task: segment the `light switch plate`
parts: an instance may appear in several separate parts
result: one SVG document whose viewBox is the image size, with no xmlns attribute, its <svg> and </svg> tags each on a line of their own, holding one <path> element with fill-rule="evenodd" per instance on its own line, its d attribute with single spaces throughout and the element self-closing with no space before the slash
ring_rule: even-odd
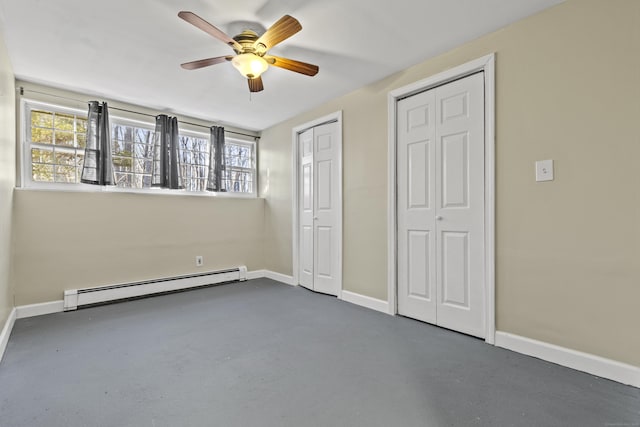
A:
<svg viewBox="0 0 640 427">
<path fill-rule="evenodd" d="M 535 165 L 536 167 L 536 182 L 547 181 L 552 181 L 554 178 L 553 164 L 553 160 L 542 160 L 540 161 L 536 161 Z"/>
</svg>

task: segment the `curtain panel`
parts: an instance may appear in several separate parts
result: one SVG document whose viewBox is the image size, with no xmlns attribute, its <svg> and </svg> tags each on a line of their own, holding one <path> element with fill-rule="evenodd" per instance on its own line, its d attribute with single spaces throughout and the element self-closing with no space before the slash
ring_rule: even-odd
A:
<svg viewBox="0 0 640 427">
<path fill-rule="evenodd" d="M 183 189 L 181 171 L 182 171 L 179 153 L 179 145 L 178 122 L 176 117 L 170 117 L 164 114 L 156 117 L 156 125 L 154 138 L 153 163 L 152 186 L 157 187 L 173 189 Z"/>
<path fill-rule="evenodd" d="M 109 119 L 108 107 L 106 102 L 101 104 L 97 101 L 91 101 L 89 104 L 87 127 L 86 145 L 81 176 L 81 182 L 96 185 L 115 185 L 114 171 L 112 159 L 111 134 Z"/>
<path fill-rule="evenodd" d="M 218 126 L 212 126 L 210 131 L 209 169 L 207 183 L 207 190 L 215 192 L 227 192 L 225 182 L 225 140 L 224 127 Z"/>
</svg>

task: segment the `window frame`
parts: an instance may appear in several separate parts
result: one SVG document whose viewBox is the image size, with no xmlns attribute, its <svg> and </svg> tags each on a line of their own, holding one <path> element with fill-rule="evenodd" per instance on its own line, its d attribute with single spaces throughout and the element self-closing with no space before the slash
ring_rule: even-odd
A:
<svg viewBox="0 0 640 427">
<path fill-rule="evenodd" d="M 251 166 L 252 192 L 236 192 L 228 191 L 222 192 L 178 190 L 153 187 L 141 188 L 136 188 L 112 186 L 98 186 L 79 182 L 75 183 L 33 181 L 33 166 L 31 149 L 40 145 L 32 145 L 30 136 L 31 132 L 30 116 L 32 110 L 42 110 L 65 114 L 71 114 L 82 117 L 87 115 L 87 111 L 76 107 L 72 107 L 62 104 L 49 102 L 23 97 L 20 101 L 19 124 L 20 146 L 18 159 L 19 175 L 18 188 L 57 191 L 101 192 L 151 194 L 160 194 L 203 197 L 214 197 L 257 198 L 257 142 L 228 136 L 224 139 L 229 143 L 251 147 Z M 111 114 L 110 119 L 111 133 L 114 124 L 138 127 L 155 131 L 155 120 L 148 121 L 138 120 Z M 179 136 L 187 136 L 202 139 L 209 139 L 209 132 L 201 132 L 186 128 L 179 128 Z"/>
<path fill-rule="evenodd" d="M 257 190 L 257 178 L 256 145 L 256 141 L 248 141 L 240 139 L 229 137 L 225 137 L 225 144 L 229 143 L 241 146 L 250 147 L 251 151 L 251 164 L 250 168 L 236 167 L 232 167 L 241 172 L 247 172 L 251 172 L 252 192 L 238 192 L 226 191 L 227 194 L 240 195 L 244 194 L 256 196 Z M 225 164 L 225 170 L 229 171 L 230 167 Z"/>
</svg>

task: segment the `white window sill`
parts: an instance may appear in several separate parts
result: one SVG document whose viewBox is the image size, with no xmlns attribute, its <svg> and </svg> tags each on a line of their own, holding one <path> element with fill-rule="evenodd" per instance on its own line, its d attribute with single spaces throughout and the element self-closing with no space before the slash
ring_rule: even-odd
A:
<svg viewBox="0 0 640 427">
<path fill-rule="evenodd" d="M 48 183 L 44 184 L 32 183 L 30 186 L 16 187 L 15 190 L 20 191 L 43 191 L 70 192 L 109 193 L 130 193 L 142 195 L 156 195 L 186 197 L 210 197 L 258 199 L 255 193 L 217 192 L 204 191 L 200 192 L 192 192 L 184 190 L 174 190 L 158 188 L 148 189 L 131 189 L 112 186 L 100 186 L 88 184 L 64 184 Z"/>
</svg>

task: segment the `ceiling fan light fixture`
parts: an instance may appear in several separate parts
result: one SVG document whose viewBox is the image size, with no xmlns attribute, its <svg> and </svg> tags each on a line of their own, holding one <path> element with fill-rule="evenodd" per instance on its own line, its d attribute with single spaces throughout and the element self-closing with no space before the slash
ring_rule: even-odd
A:
<svg viewBox="0 0 640 427">
<path fill-rule="evenodd" d="M 250 79 L 259 77 L 264 72 L 268 69 L 268 64 L 265 59 L 252 53 L 244 53 L 235 56 L 231 61 L 234 67 L 245 77 Z"/>
</svg>

